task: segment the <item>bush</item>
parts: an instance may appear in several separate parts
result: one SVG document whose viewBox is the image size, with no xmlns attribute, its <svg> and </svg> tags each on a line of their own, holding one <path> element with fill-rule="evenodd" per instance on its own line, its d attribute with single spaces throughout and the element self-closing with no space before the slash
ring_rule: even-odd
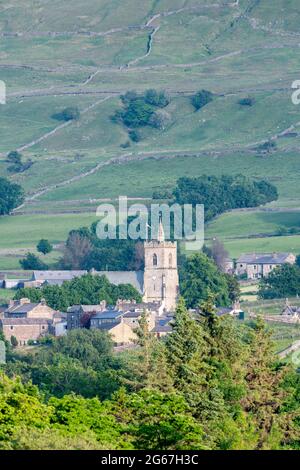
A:
<svg viewBox="0 0 300 470">
<path fill-rule="evenodd" d="M 148 104 L 141 98 L 134 100 L 133 102 L 132 100 L 128 106 L 121 115 L 123 123 L 128 127 L 136 128 L 139 127 L 147 126 L 153 113 L 152 107 Z"/>
<path fill-rule="evenodd" d="M 62 111 L 53 115 L 52 118 L 61 121 L 65 121 L 65 122 L 73 120 L 78 120 L 80 117 L 80 112 L 78 108 L 79 107 L 67 107 Z"/>
<path fill-rule="evenodd" d="M 277 145 L 275 141 L 268 141 L 260 145 L 256 148 L 259 152 L 264 153 L 271 153 L 277 149 Z"/>
<path fill-rule="evenodd" d="M 150 89 L 146 91 L 145 96 L 145 102 L 156 107 L 163 108 L 167 106 L 170 102 L 170 98 L 168 94 L 164 91 L 159 92 L 153 89 Z"/>
<path fill-rule="evenodd" d="M 133 130 L 129 131 L 129 136 L 132 141 L 136 143 L 140 142 L 141 138 L 141 137 L 140 133 L 136 130 Z"/>
<path fill-rule="evenodd" d="M 163 110 L 159 110 L 152 114 L 152 115 L 149 121 L 149 125 L 155 128 L 162 130 L 166 129 L 166 128 L 171 122 L 171 117 L 169 113 Z"/>
<path fill-rule="evenodd" d="M 22 155 L 17 151 L 11 151 L 7 156 L 7 161 L 12 164 L 6 169 L 11 173 L 20 173 L 25 171 L 30 168 L 33 164 L 32 160 L 30 159 L 24 162 L 22 162 Z"/>
<path fill-rule="evenodd" d="M 48 265 L 47 265 L 39 259 L 36 255 L 32 253 L 28 253 L 24 259 L 19 261 L 19 262 L 21 266 L 24 270 L 49 270 Z"/>
<path fill-rule="evenodd" d="M 130 147 L 131 145 L 130 141 L 128 141 L 120 145 L 121 148 L 126 149 Z"/>
<path fill-rule="evenodd" d="M 248 97 L 241 99 L 239 102 L 239 103 L 241 106 L 245 106 L 252 107 L 255 103 L 255 98 L 249 97 Z"/>
<path fill-rule="evenodd" d="M 192 104 L 196 110 L 199 110 L 205 106 L 212 101 L 213 101 L 213 95 L 210 91 L 204 90 L 202 90 L 197 93 L 197 94 L 193 96 L 191 100 Z"/>
</svg>

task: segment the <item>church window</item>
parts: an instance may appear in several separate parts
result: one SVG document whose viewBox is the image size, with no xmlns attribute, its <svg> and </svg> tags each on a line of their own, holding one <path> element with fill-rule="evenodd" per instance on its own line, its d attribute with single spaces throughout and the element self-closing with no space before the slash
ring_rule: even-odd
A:
<svg viewBox="0 0 300 470">
<path fill-rule="evenodd" d="M 172 267 L 173 262 L 172 255 L 170 252 L 169 257 L 169 267 Z"/>
<path fill-rule="evenodd" d="M 157 266 L 158 262 L 157 256 L 155 253 L 153 256 L 153 266 Z"/>
</svg>

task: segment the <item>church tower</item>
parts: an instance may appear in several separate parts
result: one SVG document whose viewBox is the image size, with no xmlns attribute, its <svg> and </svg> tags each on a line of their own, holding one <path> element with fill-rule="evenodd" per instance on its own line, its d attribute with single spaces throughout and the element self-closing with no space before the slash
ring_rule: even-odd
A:
<svg viewBox="0 0 300 470">
<path fill-rule="evenodd" d="M 179 281 L 177 263 L 177 242 L 165 241 L 165 236 L 162 222 L 160 219 L 159 230 L 157 239 L 144 243 L 145 259 L 144 284 L 144 302 L 150 302 L 159 301 L 164 303 L 166 311 L 175 311 L 179 287 Z"/>
</svg>

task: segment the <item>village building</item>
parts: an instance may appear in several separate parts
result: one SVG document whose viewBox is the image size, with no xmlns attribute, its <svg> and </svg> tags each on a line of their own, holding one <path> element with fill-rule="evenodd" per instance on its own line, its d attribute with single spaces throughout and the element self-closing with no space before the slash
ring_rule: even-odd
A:
<svg viewBox="0 0 300 470">
<path fill-rule="evenodd" d="M 135 335 L 134 329 L 128 322 L 124 321 L 124 312 L 117 310 L 107 310 L 107 311 L 99 313 L 93 316 L 90 321 L 90 329 L 98 329 L 106 331 L 110 334 L 113 340 L 116 345 L 125 345 L 132 344 L 136 338 L 136 333 Z"/>
<path fill-rule="evenodd" d="M 294 306 L 290 305 L 290 303 L 288 299 L 286 299 L 285 305 L 282 311 L 281 315 L 284 316 L 289 316 L 296 317 L 300 318 L 300 306 Z"/>
<path fill-rule="evenodd" d="M 246 276 L 250 280 L 260 279 L 268 277 L 271 272 L 275 269 L 286 264 L 295 264 L 296 258 L 294 254 L 290 253 L 274 253 L 258 254 L 255 253 L 251 254 L 247 254 L 243 255 L 237 260 L 236 265 L 236 275 L 241 276 Z"/>
<path fill-rule="evenodd" d="M 175 316 L 171 315 L 165 315 L 165 316 L 157 318 L 155 324 L 154 329 L 153 327 L 152 333 L 159 339 L 168 335 L 172 332 L 172 324 L 171 324 Z"/>
<path fill-rule="evenodd" d="M 52 334 L 56 324 L 60 324 L 64 319 L 63 314 L 54 310 L 47 306 L 44 300 L 38 303 L 31 303 L 29 299 L 24 298 L 19 300 L 11 301 L 7 307 L 3 309 L 0 315 L 0 325 L 5 337 L 9 342 L 13 336 L 17 340 L 19 347 L 28 344 L 28 341 L 35 341 L 48 334 Z"/>
<path fill-rule="evenodd" d="M 100 313 L 106 310 L 106 301 L 102 301 L 97 305 L 75 305 L 68 308 L 67 313 L 67 329 L 69 330 L 88 327 L 90 326 L 90 320 L 93 315 Z"/>
</svg>

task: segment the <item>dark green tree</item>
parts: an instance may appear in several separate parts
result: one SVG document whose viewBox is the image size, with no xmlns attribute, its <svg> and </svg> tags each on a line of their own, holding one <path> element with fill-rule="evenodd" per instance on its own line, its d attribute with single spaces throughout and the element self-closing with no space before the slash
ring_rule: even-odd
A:
<svg viewBox="0 0 300 470">
<path fill-rule="evenodd" d="M 227 306 L 231 303 L 230 301 L 228 284 L 225 276 L 218 269 L 214 262 L 203 253 L 199 253 L 193 255 L 186 259 L 180 272 L 180 279 L 181 293 L 187 303 L 187 306 L 193 308 L 198 307 L 203 301 L 207 300 L 209 292 L 215 294 L 218 306 Z"/>
<path fill-rule="evenodd" d="M 37 251 L 45 255 L 48 254 L 53 251 L 53 247 L 48 240 L 44 239 L 41 239 L 37 245 Z"/>
<path fill-rule="evenodd" d="M 46 264 L 38 258 L 35 254 L 31 253 L 27 253 L 26 257 L 23 259 L 19 261 L 19 262 L 21 266 L 24 270 L 47 270 L 49 269 L 47 264 Z"/>
<path fill-rule="evenodd" d="M 8 180 L 4 178 L 0 177 L 0 215 L 8 215 L 14 209 L 22 204 L 24 200 L 24 193 L 21 187 L 17 184 L 12 183 Z"/>
</svg>

